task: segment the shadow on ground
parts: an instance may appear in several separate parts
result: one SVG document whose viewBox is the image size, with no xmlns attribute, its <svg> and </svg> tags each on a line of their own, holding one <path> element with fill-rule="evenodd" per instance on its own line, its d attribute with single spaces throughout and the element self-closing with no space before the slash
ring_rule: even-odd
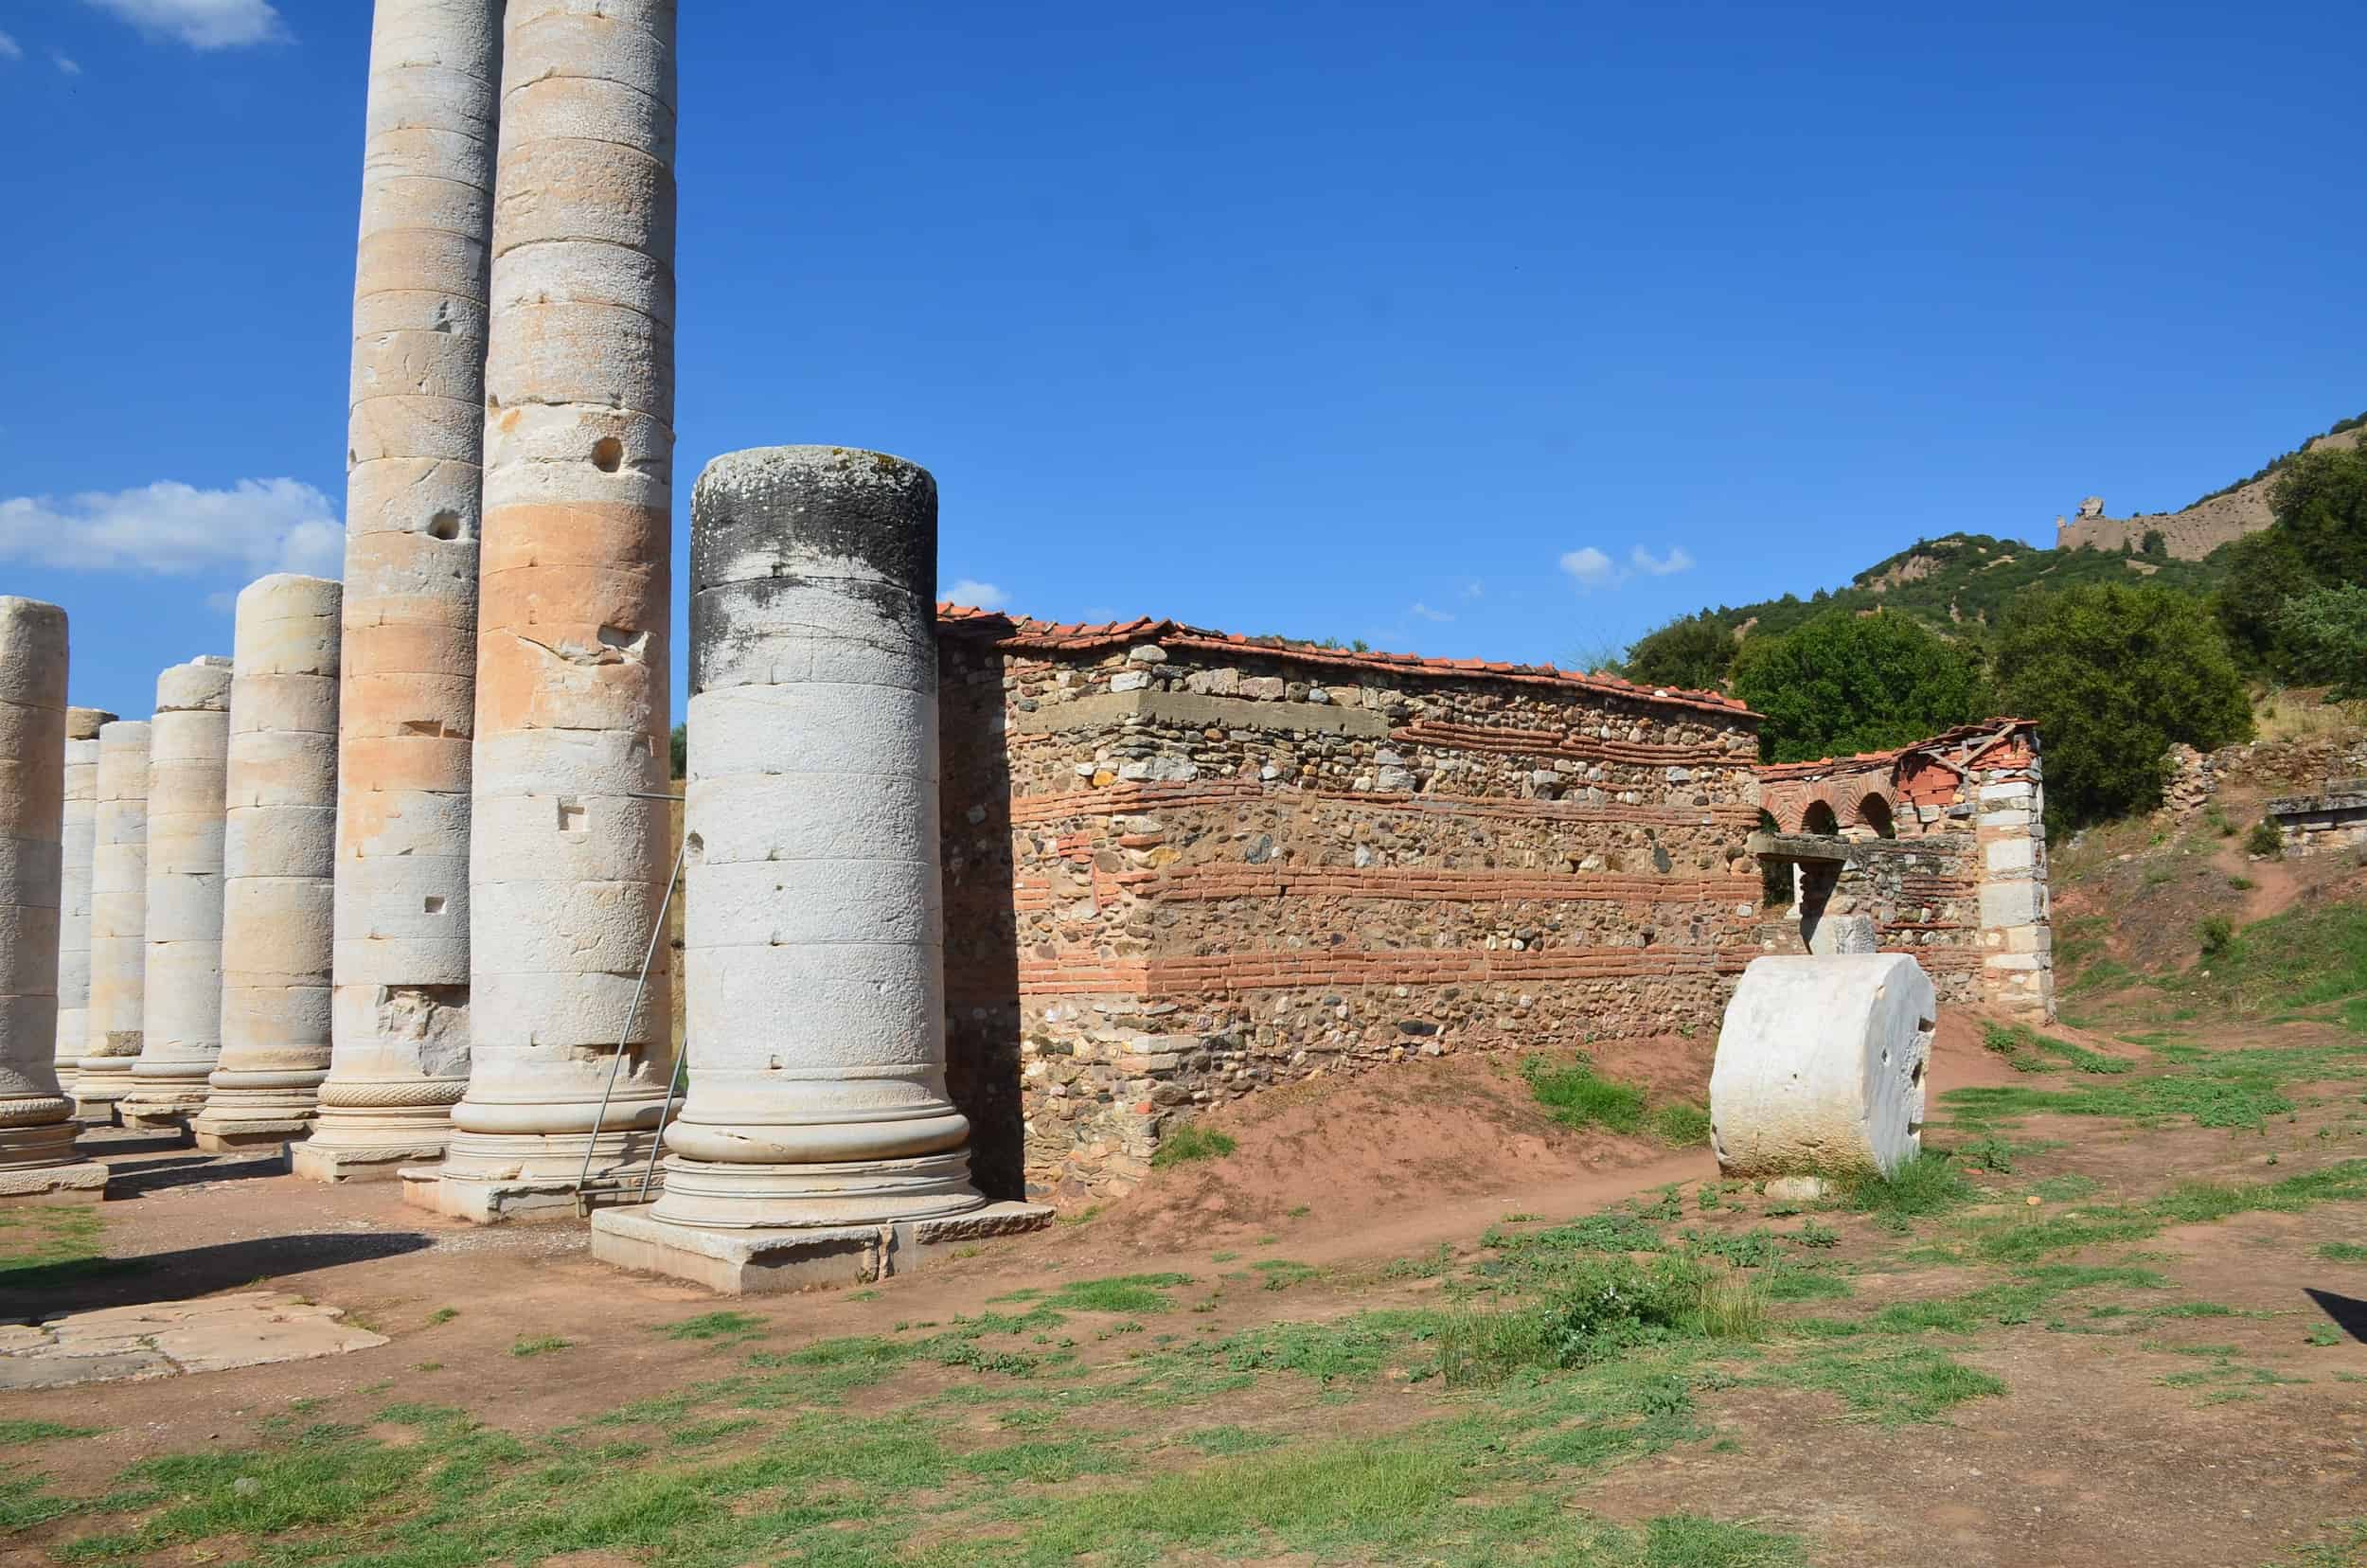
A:
<svg viewBox="0 0 2367 1568">
<path fill-rule="evenodd" d="M 262 1238 L 120 1258 L 90 1258 L 0 1267 L 0 1318 L 47 1317 L 64 1312 L 189 1299 L 228 1289 L 256 1286 L 278 1277 L 422 1251 L 431 1246 L 431 1238 L 419 1233 L 314 1233 Z"/>
<path fill-rule="evenodd" d="M 2339 1328 L 2356 1342 L 2367 1344 L 2367 1302 L 2336 1293 L 2305 1287 L 2305 1292 Z"/>
</svg>

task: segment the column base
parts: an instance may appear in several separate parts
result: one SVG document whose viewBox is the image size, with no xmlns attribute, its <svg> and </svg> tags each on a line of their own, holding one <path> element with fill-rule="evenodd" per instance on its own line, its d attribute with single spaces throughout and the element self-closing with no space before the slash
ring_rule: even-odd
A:
<svg viewBox="0 0 2367 1568">
<path fill-rule="evenodd" d="M 116 1103 L 116 1114 L 118 1124 L 128 1129 L 151 1131 L 177 1131 L 187 1134 L 189 1119 L 202 1108 L 202 1102 L 196 1105 L 165 1103 L 152 1100 L 127 1099 Z"/>
<path fill-rule="evenodd" d="M 732 1296 L 783 1293 L 812 1288 L 865 1284 L 913 1271 L 960 1246 L 1045 1228 L 1056 1211 L 1045 1205 L 1005 1201 L 939 1218 L 868 1224 L 762 1229 L 683 1225 L 652 1218 L 651 1205 L 609 1209 L 592 1218 L 592 1251 L 596 1259 L 620 1268 L 683 1279 Z"/>
<path fill-rule="evenodd" d="M 189 1127 L 197 1148 L 206 1152 L 231 1152 L 273 1146 L 285 1146 L 303 1139 L 311 1128 L 310 1118 L 276 1121 L 244 1120 L 210 1124 L 202 1116 Z"/>
<path fill-rule="evenodd" d="M 403 1203 L 474 1224 L 576 1221 L 585 1206 L 607 1206 L 637 1203 L 647 1164 L 608 1167 L 596 1164 L 591 1182 L 580 1185 L 574 1176 L 537 1176 L 524 1173 L 488 1174 L 436 1166 L 401 1167 L 398 1172 Z M 651 1177 L 648 1191 L 653 1196 L 664 1191 L 662 1167 Z"/>
<path fill-rule="evenodd" d="M 778 1164 L 704 1161 L 676 1153 L 665 1160 L 666 1193 L 653 1217 L 661 1222 L 686 1227 L 763 1230 L 879 1224 L 945 1218 L 977 1210 L 987 1202 L 971 1184 L 967 1146 L 911 1157 Z"/>
<path fill-rule="evenodd" d="M 442 1139 L 422 1138 L 415 1144 L 343 1145 L 322 1142 L 318 1131 L 290 1149 L 290 1171 L 294 1176 L 327 1184 L 394 1182 L 404 1168 L 431 1165 L 441 1158 L 445 1147 Z"/>
<path fill-rule="evenodd" d="M 109 1168 L 99 1161 L 90 1160 L 57 1166 L 15 1170 L 0 1169 L 0 1206 L 83 1204 L 104 1201 Z"/>
</svg>

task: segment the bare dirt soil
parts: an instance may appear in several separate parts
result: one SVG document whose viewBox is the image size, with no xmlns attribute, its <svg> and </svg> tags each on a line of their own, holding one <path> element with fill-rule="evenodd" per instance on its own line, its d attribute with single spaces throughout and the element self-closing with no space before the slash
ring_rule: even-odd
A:
<svg viewBox="0 0 2367 1568">
<path fill-rule="evenodd" d="M 0 1316 L 199 1296 L 268 1285 L 340 1307 L 388 1345 L 278 1365 L 0 1398 L 0 1561 L 335 1562 L 339 1564 L 1181 1561 L 1723 1564 L 2345 1563 L 2367 1546 L 2367 1060 L 2359 1037 L 2318 1023 L 2195 1031 L 2185 1052 L 2064 1030 L 2055 1038 L 2127 1067 L 2015 1067 L 1972 1015 L 1945 1017 L 1931 1079 L 1949 1186 L 1929 1209 L 1780 1204 L 1717 1176 L 1707 1153 L 1556 1126 L 1504 1063 L 1448 1059 L 1288 1092 L 1226 1113 L 1232 1155 L 1166 1170 L 1095 1217 L 866 1289 L 738 1303 L 594 1264 L 578 1225 L 478 1230 L 400 1207 L 388 1187 L 327 1188 L 156 1139 L 101 1138 L 123 1188 L 86 1244 L 51 1210 L 0 1227 Z M 1451 1347 L 1618 1268 L 1681 1264 L 1743 1280 L 1768 1321 L 1731 1334 L 1671 1330 L 1472 1375 Z M 1676 1098 L 1701 1094 L 1708 1042 L 1604 1047 L 1596 1066 Z M 2266 1062 L 2226 1126 L 2152 1112 L 2226 1064 Z M 2095 1094 L 2149 1095 L 2109 1115 L 2052 1110 Z"/>
</svg>

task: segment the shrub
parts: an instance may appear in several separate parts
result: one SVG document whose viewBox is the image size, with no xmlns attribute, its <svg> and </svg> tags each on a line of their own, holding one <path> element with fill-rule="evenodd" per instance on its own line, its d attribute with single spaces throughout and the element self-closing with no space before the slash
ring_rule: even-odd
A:
<svg viewBox="0 0 2367 1568">
<path fill-rule="evenodd" d="M 1494 1381 L 1520 1370 L 1578 1367 L 1642 1345 L 1689 1338 L 1754 1339 L 1765 1329 L 1768 1288 L 1753 1279 L 1682 1257 L 1664 1256 L 1641 1262 L 1620 1256 L 1588 1256 L 1574 1260 L 1560 1274 L 1557 1290 L 1540 1302 L 1513 1310 L 1455 1311 L 1440 1321 L 1436 1336 L 1442 1370 L 1450 1387 Z"/>
<path fill-rule="evenodd" d="M 2035 597 L 2009 615 L 1996 650 L 1996 678 L 2004 707 L 2038 722 L 2046 748 L 2048 812 L 2056 822 L 2076 825 L 2151 808 L 2162 798 L 2169 745 L 2181 740 L 2205 752 L 2251 735 L 2251 716 L 2245 687 L 2219 631 L 2197 600 L 2165 589 L 2105 583 Z"/>
<path fill-rule="evenodd" d="M 1622 669 L 1628 679 L 1649 686 L 1691 689 L 1711 689 L 1722 686 L 1735 659 L 1738 644 L 1730 629 L 1703 615 L 1676 620 L 1640 639 L 1628 651 Z"/>
<path fill-rule="evenodd" d="M 2255 856 L 2281 857 L 2284 847 L 2284 838 L 2281 830 L 2273 821 L 2264 818 L 2253 826 L 2246 840 L 2247 852 Z"/>
<path fill-rule="evenodd" d="M 2215 959 L 2224 954 L 2231 947 L 2234 936 L 2233 922 L 2225 917 L 2212 916 L 2198 922 L 2198 930 L 2202 956 L 2207 959 Z"/>
<path fill-rule="evenodd" d="M 2340 695 L 2357 695 L 2367 676 L 2367 587 L 2342 584 L 2317 588 L 2287 598 L 2277 611 L 2272 623 L 2279 652 L 2279 669 L 2288 680 L 2326 684 Z"/>
<path fill-rule="evenodd" d="M 2253 666 L 2287 671 L 2301 650 L 2287 639 L 2290 627 L 2284 618 L 2287 603 L 2321 588 L 2367 586 L 2367 451 L 2327 449 L 2299 454 L 2285 465 L 2269 499 L 2278 526 L 2245 537 L 2229 547 L 2229 574 L 2216 598 L 2218 617 L 2238 653 Z"/>
<path fill-rule="evenodd" d="M 1224 1132 L 1187 1123 L 1166 1131 L 1150 1160 L 1152 1168 L 1162 1168 L 1189 1162 L 1229 1156 L 1237 1147 L 1235 1139 Z"/>
<path fill-rule="evenodd" d="M 1900 614 L 1836 611 L 1820 615 L 1784 635 L 1746 639 L 1734 665 L 1735 693 L 1764 716 L 1760 737 L 1763 761 L 1795 761 L 1899 746 L 1979 717 L 1988 704 L 1977 664 L 1971 653 Z"/>
</svg>

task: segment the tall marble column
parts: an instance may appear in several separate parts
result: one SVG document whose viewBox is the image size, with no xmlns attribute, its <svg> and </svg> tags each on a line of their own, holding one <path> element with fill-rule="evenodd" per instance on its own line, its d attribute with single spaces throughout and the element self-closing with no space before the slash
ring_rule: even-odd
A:
<svg viewBox="0 0 2367 1568">
<path fill-rule="evenodd" d="M 78 1114 L 84 1121 L 112 1122 L 117 1101 L 132 1088 L 131 1072 L 142 1045 L 145 1012 L 147 805 L 152 724 L 147 720 L 103 723 L 99 731 L 93 856 L 89 1033 L 74 1088 Z"/>
<path fill-rule="evenodd" d="M 281 574 L 253 583 L 238 597 L 226 782 L 220 1060 L 209 1078 L 209 1097 L 191 1126 L 200 1149 L 214 1150 L 283 1144 L 307 1132 L 329 1062 L 332 874 L 334 863 L 340 585 L 332 580 Z"/>
<path fill-rule="evenodd" d="M 166 670 L 159 676 L 151 739 L 148 821 L 145 1000 L 141 1049 L 132 1068 L 132 1088 L 116 1105 L 117 1114 L 126 1127 L 181 1128 L 203 1104 L 220 1049 L 225 779 L 230 719 L 231 660 L 205 655 Z"/>
<path fill-rule="evenodd" d="M 295 1174 L 327 1181 L 392 1177 L 400 1165 L 440 1157 L 468 1074 L 470 1018 L 468 859 L 488 286 L 499 80 L 501 0 L 377 0 L 373 31 L 353 325 L 347 553 L 345 557 L 330 1064 L 312 1133 L 292 1155 Z"/>
<path fill-rule="evenodd" d="M 77 1152 L 73 1105 L 62 1091 L 56 1071 L 62 874 L 61 837 L 64 783 L 68 649 L 67 616 L 54 604 L 0 595 L 0 1201 L 88 1201 L 103 1196 L 105 1167 Z"/>
<path fill-rule="evenodd" d="M 587 1154 L 594 1182 L 638 1170 L 650 1158 L 670 1067 L 668 957 L 662 943 L 637 1007 L 636 989 L 669 873 L 667 755 L 676 9 L 673 0 L 510 0 L 507 7 L 489 360 L 471 882 L 472 1046 L 470 1079 L 439 1180 L 406 1181 L 405 1198 L 484 1222 L 547 1208 L 571 1214 Z"/>
<path fill-rule="evenodd" d="M 62 904 L 58 974 L 57 1070 L 68 1096 L 88 1040 L 89 1022 L 92 879 L 96 827 L 98 729 L 117 717 L 91 707 L 67 707 L 62 831 Z"/>
<path fill-rule="evenodd" d="M 969 1124 L 946 1095 L 934 606 L 937 488 L 928 472 L 887 454 L 827 447 L 781 447 L 719 457 L 700 477 L 693 503 L 686 928 L 688 1095 L 667 1131 L 664 1193 L 653 1207 L 596 1216 L 595 1256 L 744 1292 L 908 1268 L 938 1241 L 1040 1225 L 1050 1211 L 1029 1204 L 988 1205 L 970 1181 Z"/>
</svg>

